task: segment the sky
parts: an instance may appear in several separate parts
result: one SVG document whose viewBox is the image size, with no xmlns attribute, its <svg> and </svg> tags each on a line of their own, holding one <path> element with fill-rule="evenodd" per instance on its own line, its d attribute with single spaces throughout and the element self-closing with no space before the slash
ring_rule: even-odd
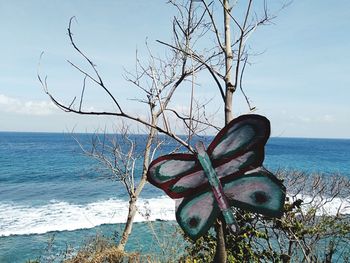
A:
<svg viewBox="0 0 350 263">
<path fill-rule="evenodd" d="M 107 85 L 130 113 L 143 115 L 143 108 L 133 100 L 139 94 L 123 79 L 124 69 L 133 70 L 135 63 L 135 51 L 138 50 L 141 57 L 146 57 L 145 40 L 149 43 L 151 50 L 156 53 L 163 48 L 154 41 L 158 39 L 168 41 L 171 37 L 171 19 L 176 11 L 164 1 L 156 0 L 149 1 L 137 0 L 133 1 L 121 0 L 115 1 L 69 0 L 16 0 L 10 1 L 0 0 L 0 131 L 64 132 L 73 130 L 81 132 L 90 132 L 117 122 L 116 118 L 106 117 L 84 117 L 62 112 L 54 106 L 43 91 L 37 78 L 38 69 L 42 76 L 47 76 L 48 85 L 52 93 L 62 101 L 69 103 L 75 95 L 79 95 L 83 77 L 66 62 L 70 60 L 86 69 L 84 62 L 74 51 L 70 45 L 67 30 L 69 19 L 74 16 L 73 30 L 76 41 L 80 47 L 93 60 Z M 246 92 L 253 104 L 257 109 L 254 113 L 267 116 L 271 122 L 272 137 L 350 138 L 350 0 L 329 1 L 321 0 L 295 0 L 286 8 L 279 12 L 272 25 L 262 27 L 253 34 L 248 45 L 255 52 L 261 54 L 252 58 L 245 72 L 244 87 Z M 218 126 L 223 124 L 223 110 L 220 106 L 220 96 L 212 83 L 203 81 L 202 85 L 207 87 L 194 91 L 204 100 L 211 100 L 208 110 L 214 112 L 218 111 L 215 121 Z M 96 109 L 111 109 L 110 100 L 95 87 L 88 87 L 85 107 Z M 248 109 L 243 100 L 242 95 L 238 92 L 234 99 L 234 112 L 236 116 L 248 113 Z M 174 108 L 185 108 L 184 101 L 188 100 L 188 90 L 180 90 L 173 103 Z M 278 1 L 270 1 L 272 9 L 276 8 Z"/>
</svg>

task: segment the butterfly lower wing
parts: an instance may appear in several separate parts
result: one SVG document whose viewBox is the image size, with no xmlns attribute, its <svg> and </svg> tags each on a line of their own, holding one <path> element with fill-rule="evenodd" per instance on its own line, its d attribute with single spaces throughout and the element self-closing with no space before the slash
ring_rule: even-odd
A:
<svg viewBox="0 0 350 263">
<path fill-rule="evenodd" d="M 241 176 L 237 177 L 224 185 L 224 192 L 231 205 L 256 213 L 271 217 L 278 217 L 282 215 L 286 191 L 281 181 L 265 169 L 261 167 L 248 172 Z"/>
<path fill-rule="evenodd" d="M 219 213 L 219 209 L 214 196 L 211 191 L 207 191 L 195 195 L 190 198 L 186 198 L 182 199 L 177 207 L 176 212 L 176 219 L 178 223 L 186 234 L 188 236 L 193 240 L 197 239 L 207 232 L 213 224 L 217 217 Z"/>
</svg>

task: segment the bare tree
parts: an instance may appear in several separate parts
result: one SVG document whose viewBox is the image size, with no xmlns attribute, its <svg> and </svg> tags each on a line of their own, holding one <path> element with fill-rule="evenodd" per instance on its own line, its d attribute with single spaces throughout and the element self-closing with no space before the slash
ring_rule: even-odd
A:
<svg viewBox="0 0 350 263">
<path fill-rule="evenodd" d="M 83 85 L 81 89 L 79 101 L 75 97 L 72 102 L 66 104 L 58 100 L 48 91 L 46 76 L 44 80 L 38 73 L 38 77 L 45 91 L 51 99 L 58 107 L 67 112 L 85 115 L 108 115 L 120 117 L 134 121 L 147 127 L 148 131 L 148 135 L 144 151 L 142 171 L 141 179 L 136 187 L 133 179 L 134 151 L 134 146 L 125 132 L 124 135 L 126 142 L 130 144 L 130 148 L 126 153 L 121 151 L 120 144 L 112 143 L 109 150 L 112 154 L 113 162 L 106 156 L 107 145 L 104 140 L 100 141 L 96 140 L 93 144 L 93 151 L 89 152 L 92 157 L 96 158 L 109 168 L 120 180 L 125 187 L 129 195 L 129 211 L 126 225 L 118 248 L 123 249 L 131 232 L 133 220 L 136 213 L 136 202 L 146 182 L 146 175 L 148 167 L 154 153 L 152 146 L 155 142 L 155 138 L 158 132 L 165 134 L 169 137 L 177 141 L 190 151 L 193 151 L 188 141 L 184 140 L 174 133 L 171 128 L 166 111 L 174 113 L 189 128 L 191 136 L 195 131 L 194 126 L 190 124 L 193 120 L 193 116 L 190 117 L 182 116 L 177 112 L 167 107 L 176 89 L 196 72 L 201 70 L 202 66 L 198 63 L 189 64 L 187 56 L 180 51 L 171 51 L 171 57 L 166 60 L 156 57 L 149 50 L 150 62 L 144 66 L 137 56 L 136 59 L 136 69 L 134 73 L 126 72 L 126 80 L 145 94 L 145 98 L 141 98 L 137 101 L 148 105 L 150 119 L 143 119 L 135 115 L 131 115 L 124 110 L 117 99 L 105 85 L 95 65 L 89 57 L 82 52 L 75 42 L 72 31 L 72 23 L 74 18 L 71 18 L 69 22 L 68 33 L 72 46 L 93 69 L 94 75 L 92 75 L 73 63 L 69 61 L 71 65 L 83 75 Z M 107 94 L 117 108 L 117 112 L 101 111 L 90 111 L 84 110 L 84 96 L 87 78 L 98 86 Z M 187 30 L 183 34 L 183 41 L 187 41 L 192 36 L 195 23 L 191 17 L 186 23 Z M 198 120 L 198 124 L 209 125 L 204 121 Z M 126 158 L 123 163 L 118 160 Z"/>
<path fill-rule="evenodd" d="M 46 78 L 42 78 L 38 73 L 39 79 L 46 93 L 56 105 L 64 111 L 84 115 L 100 115 L 121 117 L 148 128 L 148 136 L 144 153 L 141 180 L 138 186 L 122 181 L 128 192 L 130 199 L 128 221 L 119 247 L 123 249 L 128 237 L 136 210 L 135 204 L 146 182 L 146 174 L 153 152 L 156 134 L 161 133 L 175 140 L 189 152 L 194 152 L 191 143 L 192 137 L 209 127 L 218 129 L 208 117 L 210 113 L 206 111 L 205 103 L 199 103 L 194 91 L 197 83 L 196 76 L 201 72 L 209 74 L 215 86 L 213 94 L 218 93 L 222 102 L 225 125 L 233 119 L 233 95 L 237 90 L 241 90 L 247 102 L 249 111 L 254 110 L 243 89 L 243 75 L 250 54 L 247 46 L 247 42 L 252 33 L 260 26 L 268 24 L 275 17 L 269 14 L 266 2 L 256 1 L 238 1 L 220 0 L 216 1 L 196 0 L 172 0 L 168 1 L 177 11 L 177 15 L 173 18 L 172 29 L 172 42 L 157 41 L 168 49 L 168 56 L 164 58 L 154 56 L 149 48 L 149 61 L 145 64 L 136 55 L 136 68 L 134 72 L 127 72 L 125 77 L 128 83 L 140 90 L 145 95 L 136 100 L 148 107 L 149 119 L 128 112 L 127 108 L 120 103 L 120 99 L 112 94 L 112 89 L 106 86 L 94 62 L 82 50 L 75 41 L 72 32 L 73 17 L 69 22 L 68 35 L 73 48 L 92 69 L 92 74 L 70 61 L 70 65 L 82 75 L 84 81 L 78 96 L 69 103 L 62 102 L 49 91 Z M 115 107 L 116 111 L 94 111 L 86 110 L 84 106 L 84 96 L 87 80 L 99 87 L 101 91 L 107 95 Z M 178 88 L 190 84 L 191 90 L 187 113 L 182 113 L 173 108 L 170 103 Z M 216 225 L 217 239 L 216 262 L 226 262 L 225 234 L 224 223 L 219 220 Z M 123 171 L 95 152 L 91 155 L 99 159 L 111 168 L 113 172 L 119 176 L 132 172 L 126 165 Z M 187 134 L 185 138 L 178 135 L 175 131 L 174 124 L 178 121 L 182 122 Z M 126 157 L 132 164 L 132 157 L 133 147 L 131 143 Z M 124 153 L 117 151 L 115 157 L 124 158 Z"/>
<path fill-rule="evenodd" d="M 179 11 L 180 17 L 184 16 L 185 10 L 191 10 L 196 3 L 196 13 L 200 13 L 199 10 L 203 12 L 201 18 L 205 31 L 202 37 L 211 37 L 216 43 L 207 50 L 198 50 L 195 45 L 188 45 L 184 47 L 176 41 L 175 45 L 159 41 L 161 43 L 188 56 L 201 64 L 211 75 L 223 100 L 225 120 L 225 124 L 229 123 L 233 118 L 233 95 L 239 86 L 245 97 L 250 110 L 255 109 L 251 106 L 248 98 L 243 91 L 242 82 L 245 66 L 248 60 L 249 53 L 246 46 L 246 43 L 251 34 L 258 27 L 269 23 L 275 17 L 269 14 L 265 0 L 261 9 L 263 14 L 259 15 L 253 11 L 254 7 L 253 0 L 241 3 L 238 6 L 238 1 L 220 0 L 217 3 L 213 1 L 209 3 L 203 0 L 197 1 L 170 1 Z M 217 244 L 215 262 L 226 262 L 226 256 L 225 237 L 222 220 L 218 220 L 216 225 L 217 239 Z M 175 18 L 175 24 L 173 32 L 175 36 L 184 31 L 183 25 Z M 241 15 L 242 21 L 232 15 L 232 9 L 239 10 L 243 10 Z M 217 7 L 216 3 L 223 12 L 224 19 L 222 25 L 220 20 L 221 16 L 217 12 Z M 193 15 L 188 12 L 188 16 Z M 223 27 L 223 31 L 219 29 Z"/>
<path fill-rule="evenodd" d="M 350 233 L 348 209 L 349 201 L 349 186 L 350 182 L 347 178 L 337 175 L 307 174 L 303 172 L 289 171 L 279 172 L 279 176 L 285 178 L 285 183 L 288 190 L 288 198 L 285 207 L 285 215 L 280 219 L 273 220 L 259 219 L 263 221 L 257 223 L 257 229 L 266 235 L 254 244 L 264 244 L 265 250 L 269 250 L 270 258 L 284 262 L 336 262 L 344 260 L 349 256 L 350 250 L 349 243 Z"/>
<path fill-rule="evenodd" d="M 141 177 L 140 181 L 137 180 L 136 173 L 137 160 L 143 160 L 143 167 L 147 166 L 148 162 L 152 160 L 156 150 L 161 145 L 162 141 L 155 142 L 153 146 L 148 147 L 142 159 L 141 153 L 137 153 L 136 148 L 136 142 L 130 134 L 129 127 L 124 123 L 120 128 L 116 130 L 116 133 L 110 134 L 103 133 L 103 134 L 96 133 L 92 138 L 88 147 L 78 139 L 76 140 L 83 152 L 88 156 L 95 159 L 102 164 L 100 171 L 110 177 L 112 180 L 120 182 L 124 187 L 129 199 L 128 213 L 126 222 L 118 247 L 119 250 L 124 250 L 125 245 L 132 230 L 133 222 L 137 209 L 136 203 L 139 196 L 145 183 L 144 177 Z M 152 134 L 148 134 L 146 142 L 146 146 L 150 144 Z"/>
<path fill-rule="evenodd" d="M 272 225 L 269 231 L 273 232 L 278 241 L 279 253 L 299 262 L 331 262 L 349 257 L 350 246 L 349 248 L 350 229 L 349 222 L 350 218 L 348 212 L 349 208 L 350 182 L 347 178 L 337 175 L 329 176 L 331 175 L 314 174 L 308 175 L 301 172 L 285 172 L 280 175 L 286 178 L 286 183 L 289 190 L 289 199 L 286 205 L 286 212 L 285 216 L 276 222 L 278 231 Z"/>
</svg>

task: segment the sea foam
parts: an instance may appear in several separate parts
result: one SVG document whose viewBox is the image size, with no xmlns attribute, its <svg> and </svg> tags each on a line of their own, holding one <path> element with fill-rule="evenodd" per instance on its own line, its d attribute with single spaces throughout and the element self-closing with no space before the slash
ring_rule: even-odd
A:
<svg viewBox="0 0 350 263">
<path fill-rule="evenodd" d="M 52 231 L 67 231 L 80 229 L 91 228 L 99 225 L 106 224 L 125 223 L 127 218 L 128 206 L 128 202 L 124 200 L 112 199 L 99 201 L 83 205 L 74 204 L 61 201 L 57 201 L 53 200 L 49 203 L 41 206 L 35 206 L 33 207 L 8 203 L 0 203 L 0 236 L 35 234 L 40 234 Z M 148 220 L 152 221 L 157 220 L 175 220 L 175 201 L 165 196 L 159 198 L 139 199 L 137 205 L 138 211 L 135 217 L 135 222 L 140 222 Z"/>
<path fill-rule="evenodd" d="M 92 228 L 99 225 L 108 224 L 125 223 L 127 218 L 128 208 L 128 201 L 116 199 L 109 199 L 107 200 L 98 201 L 83 205 L 74 204 L 62 201 L 53 200 L 49 203 L 44 205 L 31 207 L 29 206 L 7 203 L 0 203 L 0 236 L 39 234 L 54 231 L 68 231 L 82 229 Z M 137 212 L 135 218 L 135 222 L 162 220 L 175 220 L 175 201 L 166 196 L 147 199 L 139 199 L 137 203 Z M 317 215 L 325 214 L 329 215 L 344 214 L 350 214 L 350 204 L 349 200 L 339 198 L 335 198 L 326 203 L 320 208 L 318 208 Z M 303 207 L 307 209 L 308 203 L 321 203 L 321 199 L 317 198 L 312 201 L 309 196 L 298 195 L 297 197 L 305 201 Z"/>
<path fill-rule="evenodd" d="M 295 200 L 294 201 L 297 199 L 303 200 L 302 204 L 302 208 L 305 212 L 306 211 L 310 208 L 315 208 L 316 210 L 316 215 L 319 216 L 326 215 L 330 216 L 341 215 L 349 215 L 350 213 L 350 201 L 349 197 L 345 199 L 346 198 L 333 197 L 335 198 L 328 197 L 324 197 L 320 196 L 312 197 L 308 195 L 304 194 L 298 194 L 291 200 Z"/>
</svg>

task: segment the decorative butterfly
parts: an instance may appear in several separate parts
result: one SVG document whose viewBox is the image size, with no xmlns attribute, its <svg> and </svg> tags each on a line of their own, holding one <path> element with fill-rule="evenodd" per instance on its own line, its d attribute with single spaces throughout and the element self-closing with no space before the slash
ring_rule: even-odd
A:
<svg viewBox="0 0 350 263">
<path fill-rule="evenodd" d="M 187 235 L 194 240 L 206 233 L 213 224 L 221 210 L 227 223 L 234 232 L 236 230 L 235 221 L 231 207 L 233 206 L 270 217 L 280 217 L 282 213 L 285 197 L 285 188 L 280 180 L 262 166 L 264 158 L 264 147 L 270 135 L 270 124 L 268 119 L 262 116 L 250 114 L 240 116 L 233 120 L 220 131 L 205 151 L 203 143 L 197 143 L 197 154 L 171 154 L 159 157 L 150 164 L 147 176 L 150 183 L 163 190 L 172 198 L 181 200 L 176 209 L 176 217 L 177 221 Z"/>
</svg>

